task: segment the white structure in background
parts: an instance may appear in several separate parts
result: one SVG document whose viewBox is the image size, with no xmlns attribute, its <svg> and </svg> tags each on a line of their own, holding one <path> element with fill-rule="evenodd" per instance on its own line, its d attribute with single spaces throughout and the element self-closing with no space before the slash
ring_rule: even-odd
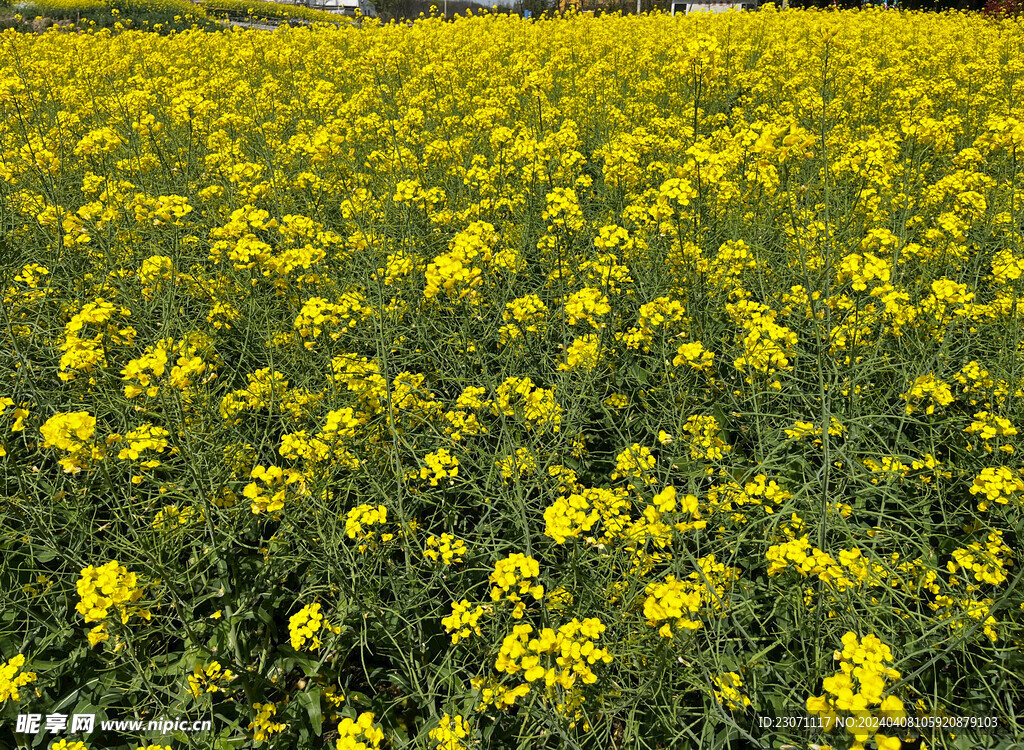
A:
<svg viewBox="0 0 1024 750">
<path fill-rule="evenodd" d="M 376 17 L 377 14 L 375 8 L 370 0 L 306 0 L 308 1 L 299 3 L 316 10 L 321 10 L 347 16 L 355 16 L 357 10 L 363 15 L 369 17 Z"/>
<path fill-rule="evenodd" d="M 727 0 L 720 2 L 678 2 L 673 0 L 671 7 L 671 13 L 673 16 L 677 13 L 709 12 L 713 13 L 724 12 L 731 9 L 744 10 L 756 10 L 758 4 L 758 0 L 743 0 L 733 1 Z"/>
</svg>

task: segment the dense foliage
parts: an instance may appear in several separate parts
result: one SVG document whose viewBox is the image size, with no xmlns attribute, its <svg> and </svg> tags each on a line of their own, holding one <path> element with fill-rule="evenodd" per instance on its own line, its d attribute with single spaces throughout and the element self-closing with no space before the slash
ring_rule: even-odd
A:
<svg viewBox="0 0 1024 750">
<path fill-rule="evenodd" d="M 318 22 L 336 24 L 345 22 L 337 15 L 329 12 L 310 9 L 301 5 L 292 5 L 276 2 L 256 0 L 202 0 L 202 8 L 211 15 L 239 19 L 251 18 L 275 21 L 301 21 L 311 23 Z"/>
<path fill-rule="evenodd" d="M 76 27 L 94 30 L 107 27 L 117 30 L 133 28 L 164 33 L 187 30 L 212 30 L 226 23 L 311 25 L 316 23 L 337 25 L 354 22 L 335 13 L 311 9 L 306 6 L 256 0 L 202 0 L 196 4 L 189 0 L 26 0 L 18 3 L 16 10 L 20 25 L 6 19 L 6 24 L 21 31 L 30 26 L 34 29 L 33 19 L 45 19 L 55 25 L 66 25 L 72 21 Z"/>
</svg>

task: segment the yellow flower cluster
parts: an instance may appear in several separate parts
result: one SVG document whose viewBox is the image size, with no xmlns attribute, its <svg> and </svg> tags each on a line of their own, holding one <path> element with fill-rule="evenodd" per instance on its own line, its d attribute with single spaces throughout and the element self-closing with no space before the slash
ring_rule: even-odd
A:
<svg viewBox="0 0 1024 750">
<path fill-rule="evenodd" d="M 173 346 L 173 339 L 165 339 L 147 348 L 142 356 L 131 360 L 122 371 L 122 379 L 129 384 L 124 386 L 124 393 L 127 398 L 134 398 L 144 393 L 149 397 L 154 397 L 159 391 L 158 385 L 153 382 L 156 378 L 162 377 L 165 373 L 170 354 L 170 350 Z"/>
<path fill-rule="evenodd" d="M 991 263 L 993 280 L 998 284 L 1003 285 L 1019 279 L 1024 275 L 1024 259 L 1015 256 L 1011 248 L 1004 248 L 994 253 Z"/>
<path fill-rule="evenodd" d="M 972 397 L 980 392 L 995 388 L 995 382 L 990 376 L 989 372 L 975 359 L 964 365 L 952 378 L 961 385 L 963 393 L 968 394 L 970 405 L 977 405 L 977 399 Z"/>
<path fill-rule="evenodd" d="M 574 340 L 566 350 L 566 359 L 558 365 L 557 370 L 562 371 L 572 371 L 576 370 L 591 371 L 597 367 L 600 358 L 601 346 L 599 339 L 595 334 L 588 334 Z"/>
<path fill-rule="evenodd" d="M 850 281 L 854 290 L 865 291 L 869 282 L 877 280 L 886 285 L 891 280 L 891 268 L 887 262 L 871 253 L 860 254 L 852 253 L 845 256 L 840 263 L 837 279 L 840 282 Z"/>
<path fill-rule="evenodd" d="M 441 480 L 447 479 L 449 484 L 453 484 L 459 472 L 459 462 L 457 458 L 451 455 L 448 449 L 443 448 L 428 454 L 423 458 L 427 466 L 421 468 L 418 475 L 421 480 L 429 480 L 430 486 L 437 486 Z"/>
<path fill-rule="evenodd" d="M 668 574 L 663 582 L 656 582 L 648 585 L 646 589 L 647 598 L 644 603 L 644 615 L 652 628 L 660 624 L 659 633 L 663 638 L 674 638 L 673 630 L 697 630 L 704 626 L 699 620 L 690 619 L 690 615 L 695 615 L 700 611 L 702 602 L 701 586 L 688 581 L 678 581 L 674 575 Z"/>
<path fill-rule="evenodd" d="M 681 507 L 677 502 L 675 486 L 668 486 L 652 498 L 651 503 L 644 508 L 640 517 L 634 520 L 630 515 L 631 507 L 627 488 L 610 489 L 596 488 L 564 488 L 570 494 L 558 497 L 554 503 L 545 510 L 545 534 L 560 544 L 589 532 L 584 541 L 589 545 L 602 549 L 615 540 L 622 540 L 624 550 L 634 555 L 633 563 L 642 568 L 656 560 L 641 550 L 649 542 L 662 550 L 670 543 L 673 529 L 683 532 L 706 528 L 707 521 L 701 518 L 697 496 L 689 495 L 683 496 Z M 665 515 L 678 512 L 688 515 L 670 526 L 665 521 Z M 593 532 L 598 523 L 602 524 L 600 536 Z M 656 559 L 670 559 L 670 555 Z"/>
<path fill-rule="evenodd" d="M 756 259 L 749 244 L 741 239 L 727 241 L 720 246 L 709 263 L 702 260 L 697 263 L 699 269 L 706 272 L 710 283 L 714 288 L 722 292 L 739 291 L 742 295 L 743 272 L 749 270 L 755 270 L 759 267 Z"/>
<path fill-rule="evenodd" d="M 273 721 L 277 711 L 276 703 L 257 703 L 252 704 L 256 714 L 246 728 L 254 730 L 253 738 L 257 742 L 264 742 L 274 734 L 282 732 L 287 728 L 286 724 Z"/>
<path fill-rule="evenodd" d="M 162 255 L 153 255 L 143 261 L 138 272 L 138 279 L 142 287 L 144 297 L 151 300 L 156 293 L 160 291 L 167 281 L 172 281 L 174 274 L 174 266 L 173 261 L 170 257 Z"/>
<path fill-rule="evenodd" d="M 316 435 L 311 435 L 305 430 L 283 434 L 278 452 L 285 459 L 301 459 L 312 465 L 332 461 L 336 465 L 355 470 L 360 466 L 359 459 L 350 452 L 346 446 L 355 435 L 358 428 L 368 420 L 365 416 L 357 414 L 353 408 L 347 407 L 341 409 L 329 411 L 326 415 L 323 426 Z M 298 391 L 292 391 L 286 396 L 285 407 L 289 409 L 291 400 L 298 395 Z"/>
<path fill-rule="evenodd" d="M 685 580 L 678 580 L 670 573 L 663 581 L 649 584 L 645 591 L 647 595 L 642 609 L 650 627 L 659 627 L 659 636 L 666 638 L 674 638 L 674 631 L 691 631 L 703 628 L 703 621 L 691 617 L 706 611 L 715 612 L 720 611 L 726 607 L 725 595 L 731 583 L 739 578 L 740 571 L 717 561 L 714 555 L 707 555 L 697 560 L 700 571 L 692 573 Z"/>
<path fill-rule="evenodd" d="M 811 423 L 798 420 L 794 422 L 792 427 L 784 430 L 786 437 L 793 440 L 798 440 L 808 437 L 813 437 L 813 443 L 820 447 L 822 443 L 821 437 L 823 433 L 821 428 Z M 841 436 L 846 433 L 846 429 L 835 417 L 831 417 L 828 432 L 830 436 Z"/>
<path fill-rule="evenodd" d="M 143 590 L 139 587 L 136 574 L 130 572 L 116 561 L 112 560 L 100 567 L 88 566 L 81 571 L 81 576 L 76 586 L 80 599 L 75 609 L 84 617 L 86 624 L 107 618 L 109 608 L 116 609 L 123 624 L 127 623 L 132 615 L 140 616 L 148 620 L 151 616 L 148 610 L 127 606 L 143 597 Z"/>
<path fill-rule="evenodd" d="M 369 527 L 387 524 L 388 507 L 382 505 L 374 506 L 370 504 L 362 504 L 350 510 L 346 515 L 346 535 L 351 539 L 357 539 L 363 542 L 358 548 L 361 553 L 366 551 L 370 547 L 376 545 L 378 539 L 384 544 L 394 539 L 394 534 L 389 532 L 379 532 Z"/>
<path fill-rule="evenodd" d="M 625 527 L 629 520 L 628 514 L 629 504 L 627 491 L 623 489 L 615 490 L 599 488 L 588 488 L 579 493 L 573 493 L 567 496 L 561 496 L 544 511 L 545 527 L 545 534 L 560 544 L 564 544 L 569 537 L 576 537 L 585 532 L 590 532 L 598 522 L 602 522 L 604 534 L 601 541 L 609 540 L 619 534 Z M 592 537 L 587 537 L 588 543 L 599 543 Z"/>
<path fill-rule="evenodd" d="M 964 548 L 952 551 L 952 560 L 947 563 L 947 569 L 952 575 L 962 569 L 968 571 L 977 582 L 998 585 L 1007 581 L 1007 567 L 1012 564 L 1013 557 L 1011 549 L 1004 543 L 1002 531 L 989 532 L 986 543 L 974 542 Z M 969 586 L 968 591 L 973 590 L 977 586 Z"/>
<path fill-rule="evenodd" d="M 441 620 L 442 624 L 447 632 L 451 633 L 452 643 L 457 644 L 459 640 L 469 638 L 472 633 L 483 635 L 478 622 L 491 608 L 480 605 L 473 606 L 468 600 L 452 603 L 452 613 Z"/>
<path fill-rule="evenodd" d="M 489 265 L 493 257 L 492 251 L 497 241 L 497 236 L 493 224 L 478 221 L 471 224 L 451 240 L 449 252 L 438 256 L 426 267 L 426 286 L 424 290 L 424 297 L 429 300 L 437 297 L 442 290 L 452 299 L 461 300 L 467 298 L 474 301 L 476 297 L 476 287 L 482 283 L 483 268 L 473 264 L 479 261 Z"/>
<path fill-rule="evenodd" d="M 852 750 L 864 750 L 866 742 L 872 739 L 879 750 L 899 750 L 901 744 L 898 739 L 875 732 L 879 727 L 879 716 L 894 721 L 907 716 L 902 701 L 894 695 L 884 696 L 887 679 L 898 680 L 901 673 L 884 665 L 894 660 L 890 649 L 871 633 L 860 639 L 855 632 L 847 632 L 842 638 L 843 650 L 835 652 L 834 658 L 840 661 L 840 670 L 823 681 L 824 695 L 808 697 L 806 704 L 808 712 L 821 718 L 826 731 L 833 729 L 843 713 L 855 720 L 841 723 L 853 737 Z"/>
<path fill-rule="evenodd" d="M 683 431 L 689 434 L 689 447 L 690 457 L 695 460 L 706 461 L 715 461 L 723 459 L 726 453 L 732 450 L 731 446 L 720 438 L 721 428 L 714 416 L 693 416 L 688 418 L 683 427 Z"/>
<path fill-rule="evenodd" d="M 110 638 L 109 628 L 108 623 L 104 622 L 92 628 L 87 634 L 87 639 L 91 647 L 94 647 L 102 642 L 108 641 Z"/>
<path fill-rule="evenodd" d="M 713 692 L 715 699 L 730 710 L 735 711 L 740 711 L 752 705 L 750 698 L 742 692 L 743 683 L 740 675 L 734 672 L 728 672 L 720 675 L 715 675 L 711 678 L 715 688 Z"/>
<path fill-rule="evenodd" d="M 379 268 L 377 272 L 378 277 L 383 274 L 383 283 L 387 286 L 393 285 L 416 270 L 421 270 L 422 264 L 417 257 L 407 250 L 403 249 L 396 252 L 388 254 L 385 268 Z"/>
<path fill-rule="evenodd" d="M 36 673 L 25 671 L 19 673 L 26 661 L 26 656 L 18 654 L 0 666 L 0 704 L 7 702 L 8 700 L 19 701 L 20 697 L 19 689 L 36 680 Z"/>
<path fill-rule="evenodd" d="M 616 466 L 611 476 L 612 480 L 621 478 L 632 479 L 638 479 L 647 484 L 653 484 L 657 481 L 651 474 L 651 470 L 655 467 L 656 461 L 649 448 L 634 443 L 630 448 L 619 453 L 616 457 Z"/>
<path fill-rule="evenodd" d="M 298 471 L 275 466 L 267 467 L 258 464 L 251 472 L 250 477 L 260 481 L 247 483 L 242 494 L 251 501 L 251 508 L 254 515 L 266 513 L 275 513 L 283 509 L 286 501 L 305 493 L 305 483 L 303 475 Z"/>
<path fill-rule="evenodd" d="M 699 501 L 695 495 L 688 494 L 678 499 L 676 487 L 669 485 L 652 498 L 652 503 L 644 511 L 644 516 L 651 524 L 659 522 L 664 514 L 676 512 L 680 512 L 690 517 L 688 520 L 678 522 L 674 525 L 675 531 L 684 532 L 705 529 L 708 521 L 701 517 Z"/>
<path fill-rule="evenodd" d="M 901 480 L 907 476 L 911 471 L 911 467 L 903 463 L 898 457 L 892 456 L 881 456 L 879 462 L 872 458 L 866 458 L 861 461 L 866 468 L 873 473 L 881 476 L 873 476 L 871 479 L 872 483 L 878 484 L 881 479 L 892 480 L 897 479 Z"/>
<path fill-rule="evenodd" d="M 503 710 L 513 707 L 517 700 L 529 694 L 531 689 L 529 684 L 521 683 L 511 688 L 502 684 L 492 677 L 486 678 L 482 676 L 472 678 L 471 683 L 473 690 L 480 690 L 480 702 L 476 710 L 482 711 L 491 705 Z"/>
<path fill-rule="evenodd" d="M 445 196 L 444 191 L 436 187 L 425 191 L 418 179 L 399 180 L 392 199 L 397 203 L 424 209 L 428 206 L 433 207 L 443 200 Z"/>
<path fill-rule="evenodd" d="M 50 271 L 47 267 L 37 263 L 28 263 L 23 266 L 13 279 L 14 283 L 4 291 L 4 303 L 9 309 L 13 317 L 20 317 L 19 313 L 24 314 L 46 296 L 48 291 L 44 277 L 50 275 Z"/>
<path fill-rule="evenodd" d="M 130 317 L 131 312 L 128 308 L 116 307 L 100 297 L 93 302 L 84 304 L 65 326 L 63 342 L 60 347 L 61 352 L 59 378 L 66 382 L 73 381 L 80 374 L 90 374 L 107 364 L 106 353 L 110 345 L 131 344 L 136 334 L 135 329 L 129 326 L 119 329 L 112 321 L 115 316 Z M 90 337 L 87 330 L 91 325 L 97 329 Z"/>
<path fill-rule="evenodd" d="M 384 739 L 384 732 L 380 727 L 374 725 L 375 715 L 371 712 L 363 712 L 355 719 L 347 717 L 340 722 L 337 729 L 340 736 L 337 740 L 335 746 L 336 750 L 369 750 L 379 748 Z"/>
<path fill-rule="evenodd" d="M 506 484 L 514 478 L 519 478 L 536 472 L 538 465 L 538 459 L 536 454 L 528 448 L 521 447 L 516 449 L 515 453 L 495 461 L 495 465 L 499 470 Z"/>
<path fill-rule="evenodd" d="M 10 430 L 12 433 L 21 432 L 25 430 L 24 420 L 29 416 L 30 412 L 28 408 L 31 405 L 23 402 L 19 407 L 12 410 L 11 417 L 13 419 Z M 0 417 L 4 414 L 8 408 L 15 405 L 14 400 L 8 397 L 4 397 L 0 399 Z M 7 455 L 6 449 L 0 443 L 0 458 Z"/>
<path fill-rule="evenodd" d="M 505 323 L 499 330 L 499 344 L 503 346 L 511 342 L 525 338 L 527 334 L 537 334 L 544 330 L 549 312 L 547 305 L 535 294 L 530 294 L 515 299 L 507 303 L 502 313 L 502 318 Z"/>
<path fill-rule="evenodd" d="M 40 429 L 40 433 L 44 439 L 44 447 L 53 448 L 69 454 L 58 461 L 66 473 L 77 473 L 88 466 L 88 460 L 101 457 L 103 453 L 101 448 L 92 444 L 96 426 L 96 418 L 86 411 L 68 413 L 60 412 L 47 420 Z"/>
<path fill-rule="evenodd" d="M 305 606 L 289 618 L 289 626 L 290 642 L 293 649 L 298 650 L 302 649 L 308 641 L 310 650 L 315 651 L 319 649 L 322 643 L 318 635 L 321 628 L 334 632 L 340 632 L 339 628 L 334 628 L 325 621 L 321 611 L 321 603 L 315 603 Z"/>
<path fill-rule="evenodd" d="M 677 349 L 677 353 L 672 362 L 672 366 L 679 367 L 685 365 L 696 371 L 711 375 L 713 367 L 714 353 L 705 349 L 700 341 L 681 344 Z"/>
<path fill-rule="evenodd" d="M 920 302 L 921 313 L 937 326 L 944 326 L 952 320 L 953 315 L 961 316 L 969 314 L 969 310 L 964 307 L 975 299 L 975 294 L 969 291 L 966 285 L 947 278 L 943 278 L 931 282 L 931 293 Z M 954 309 L 950 315 L 950 308 L 960 308 Z"/>
<path fill-rule="evenodd" d="M 608 298 L 601 290 L 593 287 L 586 287 L 567 296 L 563 303 L 562 312 L 567 324 L 573 326 L 586 322 L 596 329 L 604 326 L 597 320 L 611 311 Z"/>
<path fill-rule="evenodd" d="M 526 605 L 522 598 L 528 594 L 536 601 L 540 601 L 544 595 L 544 586 L 535 582 L 539 575 L 539 562 L 533 558 L 519 553 L 514 553 L 496 562 L 494 571 L 490 575 L 488 580 L 492 585 L 490 594 L 492 601 L 497 602 L 504 599 L 516 605 L 511 616 L 516 619 L 522 618 L 525 611 Z"/>
<path fill-rule="evenodd" d="M 773 504 L 778 505 L 791 498 L 793 494 L 781 487 L 775 480 L 771 480 L 764 474 L 757 474 L 749 481 L 742 485 L 731 479 L 727 479 L 724 483 L 713 485 L 708 491 L 707 504 L 710 509 L 731 513 L 732 521 L 740 524 L 748 522 L 746 516 L 740 509 L 749 506 L 760 506 L 766 514 L 774 513 Z M 728 477 L 728 472 L 722 470 L 720 475 Z"/>
<path fill-rule="evenodd" d="M 227 690 L 224 683 L 231 682 L 237 676 L 229 669 L 223 668 L 219 661 L 213 661 L 208 664 L 197 664 L 193 669 L 193 673 L 188 676 L 189 692 L 197 699 L 207 693 L 215 693 Z"/>
<path fill-rule="evenodd" d="M 445 567 L 464 560 L 463 555 L 468 555 L 468 548 L 466 542 L 449 533 L 444 533 L 439 537 L 431 534 L 426 541 L 426 548 L 423 556 L 434 562 L 441 562 Z"/>
<path fill-rule="evenodd" d="M 598 618 L 587 618 L 581 621 L 575 618 L 556 630 L 546 627 L 536 633 L 536 637 L 530 637 L 534 632 L 534 627 L 526 623 L 514 626 L 512 633 L 504 638 L 495 663 L 497 672 L 512 675 L 522 672 L 524 680 L 528 683 L 544 680 L 546 686 L 551 687 L 557 684 L 565 690 L 571 690 L 578 679 L 585 684 L 593 684 L 598 678 L 591 668 L 596 662 L 611 663 L 613 658 L 610 652 L 597 646 L 596 641 L 606 629 Z"/>
<path fill-rule="evenodd" d="M 946 622 L 953 635 L 961 638 L 966 630 L 973 622 L 980 622 L 982 632 L 992 644 L 999 640 L 998 623 L 990 613 L 992 607 L 995 602 L 991 597 L 977 600 L 969 596 L 953 597 L 943 594 L 935 597 L 935 601 L 929 604 L 930 608 L 935 611 L 938 619 Z"/>
<path fill-rule="evenodd" d="M 153 528 L 166 531 L 170 531 L 189 524 L 203 518 L 202 510 L 190 505 L 180 509 L 178 505 L 167 505 L 157 512 L 152 523 Z"/>
<path fill-rule="evenodd" d="M 119 444 L 123 446 L 119 451 L 117 457 L 121 460 L 137 461 L 142 453 L 146 451 L 152 451 L 156 453 L 162 453 L 170 446 L 167 438 L 171 435 L 167 429 L 155 426 L 150 423 L 146 423 L 130 431 L 124 436 L 115 433 L 109 436 L 107 440 L 108 444 Z M 141 471 L 156 468 L 161 462 L 156 459 L 148 459 L 138 464 Z M 143 478 L 140 474 L 131 478 L 133 484 L 140 484 Z M 177 453 L 177 449 L 171 449 L 170 455 Z"/>
<path fill-rule="evenodd" d="M 886 578 L 885 569 L 879 564 L 870 562 L 859 548 L 841 550 L 838 554 L 838 560 L 828 553 L 811 545 L 806 534 L 769 547 L 766 557 L 769 562 L 768 575 L 775 576 L 791 568 L 795 570 L 802 576 L 815 576 L 831 589 L 841 592 L 864 585 L 882 584 Z"/>
<path fill-rule="evenodd" d="M 554 390 L 535 387 L 530 377 L 509 377 L 497 389 L 493 406 L 495 412 L 509 416 L 521 416 L 526 420 L 528 427 L 536 426 L 542 429 L 550 427 L 553 432 L 559 432 L 563 410 L 554 398 Z"/>
<path fill-rule="evenodd" d="M 619 410 L 627 408 L 629 405 L 629 398 L 625 395 L 621 393 L 614 393 L 604 399 L 603 403 L 607 408 L 612 409 Z"/>
<path fill-rule="evenodd" d="M 456 401 L 456 409 L 447 411 L 443 416 L 446 421 L 445 430 L 453 440 L 460 440 L 465 436 L 486 434 L 490 431 L 480 421 L 476 412 L 486 408 L 492 405 L 488 399 L 480 398 L 487 392 L 484 387 L 470 386 L 465 388 Z"/>
<path fill-rule="evenodd" d="M 442 716 L 437 726 L 428 733 L 429 740 L 433 741 L 435 750 L 466 750 L 467 748 L 463 741 L 467 739 L 470 731 L 467 721 L 460 715 L 452 716 L 446 712 Z"/>
<path fill-rule="evenodd" d="M 742 372 L 750 371 L 769 375 L 781 370 L 792 369 L 791 360 L 796 355 L 797 336 L 792 330 L 775 322 L 778 313 L 761 304 L 744 300 L 735 304 L 726 305 L 726 310 L 730 317 L 742 327 L 745 333 L 740 339 L 745 352 L 733 362 L 735 367 Z M 778 390 L 782 387 L 773 385 Z"/>
<path fill-rule="evenodd" d="M 362 294 L 358 292 L 347 292 L 339 297 L 338 301 L 333 303 L 321 297 L 314 297 L 306 300 L 294 321 L 294 327 L 302 338 L 305 349 L 313 349 L 315 341 L 328 326 L 334 329 L 329 334 L 331 339 L 336 341 L 372 313 L 372 308 L 366 305 Z"/>
<path fill-rule="evenodd" d="M 201 355 L 211 345 L 205 334 L 199 333 L 175 343 L 174 338 L 166 338 L 147 348 L 141 356 L 130 360 L 121 372 L 125 396 L 130 399 L 143 395 L 151 398 L 157 395 L 160 385 L 165 382 L 172 387 L 184 392 L 195 384 L 197 378 L 210 368 Z M 176 359 L 168 374 L 168 364 L 175 355 Z"/>
<path fill-rule="evenodd" d="M 1020 472 L 1006 467 L 990 467 L 984 469 L 975 477 L 969 490 L 972 495 L 983 495 L 984 497 L 978 504 L 978 511 L 986 511 L 992 501 L 1006 506 L 1012 500 L 1019 501 L 1018 495 L 1024 491 L 1024 480 L 1021 476 Z"/>
<path fill-rule="evenodd" d="M 1018 431 L 1008 419 L 993 414 L 987 411 L 980 411 L 974 415 L 974 421 L 963 431 L 969 434 L 979 436 L 984 442 L 984 449 L 989 453 L 994 452 L 988 441 L 998 437 L 1008 437 L 1017 435 Z M 1013 445 L 1005 444 L 999 448 L 1004 452 L 1013 454 L 1014 450 Z M 972 445 L 968 444 L 967 449 L 972 451 Z"/>
<path fill-rule="evenodd" d="M 904 463 L 898 456 L 882 456 L 877 460 L 870 458 L 861 459 L 861 463 L 874 475 L 869 480 L 874 484 L 879 484 L 881 480 L 901 482 L 913 472 L 917 471 L 930 470 L 934 473 L 947 478 L 951 477 L 951 472 L 942 470 L 939 462 L 931 453 L 926 453 L 918 459 L 912 459 L 909 465 Z M 931 477 L 924 475 L 918 475 L 917 479 L 926 484 L 931 482 Z"/>
<path fill-rule="evenodd" d="M 264 368 L 246 376 L 249 384 L 246 388 L 233 391 L 224 396 L 220 405 L 220 413 L 223 419 L 231 421 L 235 419 L 238 414 L 244 411 L 257 411 L 264 408 L 271 409 L 280 402 L 287 391 L 288 381 L 282 374 L 269 368 Z"/>
<path fill-rule="evenodd" d="M 655 330 L 661 328 L 669 328 L 674 324 L 685 320 L 685 308 L 681 302 L 665 295 L 654 299 L 640 307 L 637 325 L 624 332 L 616 332 L 616 339 L 624 343 L 627 349 L 640 349 L 649 354 Z"/>
<path fill-rule="evenodd" d="M 541 216 L 549 225 L 552 230 L 560 229 L 579 230 L 585 225 L 577 194 L 574 189 L 558 187 L 546 195 L 546 209 L 542 212 Z"/>
<path fill-rule="evenodd" d="M 698 193 L 690 181 L 684 178 L 671 178 L 663 182 L 658 189 L 656 201 L 649 210 L 652 217 L 656 220 L 667 219 L 676 215 L 696 197 Z"/>
</svg>

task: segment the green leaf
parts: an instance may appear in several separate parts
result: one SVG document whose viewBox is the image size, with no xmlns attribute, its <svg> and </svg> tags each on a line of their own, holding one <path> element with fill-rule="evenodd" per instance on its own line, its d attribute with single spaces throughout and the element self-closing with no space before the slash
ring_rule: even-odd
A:
<svg viewBox="0 0 1024 750">
<path fill-rule="evenodd" d="M 315 734 L 319 737 L 322 733 L 323 718 L 321 707 L 321 688 L 317 687 L 311 690 L 299 693 L 297 696 L 298 701 L 305 709 L 308 715 Z"/>
</svg>

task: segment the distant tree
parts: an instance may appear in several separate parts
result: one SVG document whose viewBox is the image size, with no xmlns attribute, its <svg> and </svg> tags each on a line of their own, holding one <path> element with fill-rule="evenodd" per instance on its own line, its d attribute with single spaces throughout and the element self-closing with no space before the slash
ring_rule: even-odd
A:
<svg viewBox="0 0 1024 750">
<path fill-rule="evenodd" d="M 378 15 L 383 19 L 389 19 L 395 17 L 395 11 L 403 4 L 403 0 L 374 0 L 374 5 Z"/>
<path fill-rule="evenodd" d="M 988 16 L 1000 17 L 1009 16 L 1017 16 L 1024 13 L 1024 4 L 1019 0 L 988 0 L 983 9 L 983 13 Z"/>
</svg>

